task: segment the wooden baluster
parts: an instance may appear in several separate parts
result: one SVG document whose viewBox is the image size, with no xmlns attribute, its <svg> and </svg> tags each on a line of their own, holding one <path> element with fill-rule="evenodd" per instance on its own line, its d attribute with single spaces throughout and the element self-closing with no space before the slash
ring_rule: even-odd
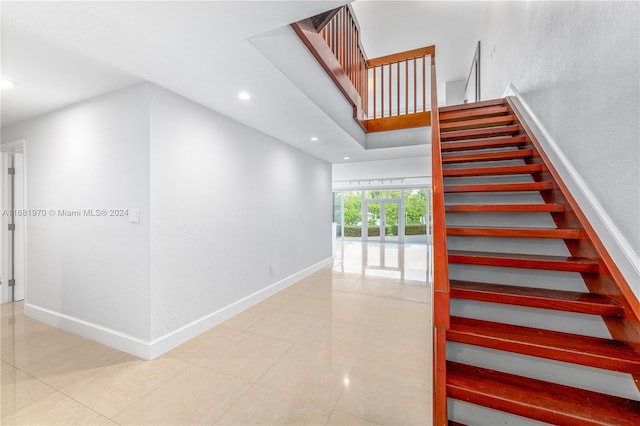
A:
<svg viewBox="0 0 640 426">
<path fill-rule="evenodd" d="M 418 112 L 418 68 L 417 59 L 413 57 L 413 111 L 414 113 Z"/>
<path fill-rule="evenodd" d="M 384 66 L 380 66 L 381 75 L 380 82 L 381 102 L 381 106 L 380 104 L 381 110 L 381 117 L 384 117 L 384 104 L 385 106 L 384 99 Z"/>
<path fill-rule="evenodd" d="M 389 114 L 387 115 L 391 116 L 392 114 L 392 86 L 392 64 L 388 64 L 389 70 L 389 91 L 388 95 L 389 101 Z"/>
<path fill-rule="evenodd" d="M 422 68 L 422 75 L 423 79 L 422 86 L 423 87 L 422 98 L 423 107 L 422 111 L 425 112 L 426 110 L 426 61 L 427 57 L 426 56 L 422 58 L 423 67 Z"/>
<path fill-rule="evenodd" d="M 400 62 L 398 62 L 397 65 L 397 110 L 396 115 L 400 115 Z"/>
<path fill-rule="evenodd" d="M 367 117 L 369 117 L 369 93 L 368 82 L 369 74 L 364 61 L 364 57 L 362 55 L 360 64 L 361 72 L 362 84 L 363 92 L 365 97 L 364 102 L 363 109 L 365 112 Z"/>
<path fill-rule="evenodd" d="M 409 70 L 409 66 L 408 61 L 404 61 L 405 67 L 405 114 L 409 114 L 409 73 L 408 75 Z"/>
<path fill-rule="evenodd" d="M 377 118 L 377 68 L 373 68 L 373 118 Z"/>
</svg>

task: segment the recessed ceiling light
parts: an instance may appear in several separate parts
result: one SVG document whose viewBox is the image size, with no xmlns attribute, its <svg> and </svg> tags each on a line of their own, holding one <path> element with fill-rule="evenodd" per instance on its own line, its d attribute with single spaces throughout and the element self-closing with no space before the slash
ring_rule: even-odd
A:
<svg viewBox="0 0 640 426">
<path fill-rule="evenodd" d="M 344 160 L 348 160 L 351 158 L 347 156 L 346 157 L 345 155 Z"/>
<path fill-rule="evenodd" d="M 238 92 L 238 98 L 242 100 L 247 100 L 251 99 L 251 95 L 247 92 L 242 91 L 244 92 Z"/>
<path fill-rule="evenodd" d="M 16 86 L 16 84 L 15 83 L 11 81 L 6 79 L 0 78 L 0 88 L 12 88 Z"/>
<path fill-rule="evenodd" d="M 320 140 L 319 139 L 318 137 L 312 136 L 314 137 L 310 137 L 310 140 L 315 142 L 316 141 Z"/>
</svg>

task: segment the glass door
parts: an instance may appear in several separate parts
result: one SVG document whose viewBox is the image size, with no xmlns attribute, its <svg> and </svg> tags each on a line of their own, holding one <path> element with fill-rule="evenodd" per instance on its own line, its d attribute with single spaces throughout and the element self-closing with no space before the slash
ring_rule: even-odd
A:
<svg viewBox="0 0 640 426">
<path fill-rule="evenodd" d="M 394 242 L 400 242 L 403 226 L 403 218 L 400 214 L 400 201 L 375 200 L 367 201 L 366 235 L 369 241 Z"/>
</svg>

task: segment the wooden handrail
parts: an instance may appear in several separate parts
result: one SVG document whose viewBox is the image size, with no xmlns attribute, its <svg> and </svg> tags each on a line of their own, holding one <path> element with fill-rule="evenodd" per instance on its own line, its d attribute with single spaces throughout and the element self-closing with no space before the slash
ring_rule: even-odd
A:
<svg viewBox="0 0 640 426">
<path fill-rule="evenodd" d="M 447 426 L 446 365 L 446 333 L 450 325 L 448 260 L 447 249 L 444 196 L 443 173 L 441 156 L 439 115 L 437 96 L 435 49 L 431 55 L 431 104 L 432 154 L 432 168 L 433 248 L 433 266 L 434 270 L 433 295 L 433 400 L 433 424 L 437 426 Z"/>
<path fill-rule="evenodd" d="M 356 121 L 361 124 L 365 116 L 362 107 L 364 103 L 358 91 L 352 82 L 350 76 L 336 57 L 330 46 L 316 30 L 311 18 L 291 24 L 292 28 L 326 72 L 353 107 L 353 116 Z M 366 74 L 363 70 L 360 74 Z"/>
<path fill-rule="evenodd" d="M 360 96 L 361 103 L 358 107 L 363 110 L 366 117 L 367 99 L 367 88 L 366 57 L 360 39 L 360 28 L 350 5 L 345 5 L 339 9 L 323 27 L 318 31 L 329 47 L 347 75 L 353 86 Z"/>
<path fill-rule="evenodd" d="M 380 57 L 372 59 L 366 61 L 369 68 L 375 67 L 383 65 L 387 65 L 427 56 L 435 56 L 435 45 L 425 47 L 419 48 Z"/>
</svg>

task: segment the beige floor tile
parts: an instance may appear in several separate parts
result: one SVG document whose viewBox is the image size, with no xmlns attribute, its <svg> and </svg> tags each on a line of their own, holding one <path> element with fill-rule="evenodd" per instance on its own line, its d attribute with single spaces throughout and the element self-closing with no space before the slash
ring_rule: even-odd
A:
<svg viewBox="0 0 640 426">
<path fill-rule="evenodd" d="M 63 388 L 62 392 L 103 415 L 110 418 L 148 393 L 191 366 L 185 361 L 167 356 L 163 356 L 152 361 L 132 360 L 107 367 L 70 385 Z"/>
<path fill-rule="evenodd" d="M 300 295 L 306 291 L 307 287 L 304 282 L 299 282 L 297 283 L 292 285 L 280 291 L 279 294 L 281 294 L 285 296 L 291 296 Z"/>
<path fill-rule="evenodd" d="M 281 308 L 281 312 L 285 312 L 326 320 L 332 320 L 332 303 L 331 299 L 309 297 L 304 295 L 302 296 L 294 296 L 287 305 Z"/>
<path fill-rule="evenodd" d="M 307 297 L 311 297 L 323 299 L 331 299 L 333 292 L 333 280 L 330 278 L 309 286 L 308 284 L 307 289 L 300 295 Z"/>
<path fill-rule="evenodd" d="M 59 392 L 56 392 L 51 395 L 19 410 L 14 413 L 2 418 L 2 425 L 100 425 L 113 424 L 110 420 Z"/>
<path fill-rule="evenodd" d="M 340 322 L 332 322 L 310 330 L 298 341 L 297 345 L 338 354 L 356 357 L 360 355 L 362 345 L 368 331 L 366 327 Z"/>
<path fill-rule="evenodd" d="M 193 425 L 212 424 L 226 412 L 236 400 L 242 396 L 251 386 L 248 382 L 238 378 L 216 372 L 205 367 L 193 366 L 166 382 L 150 393 L 136 401 L 112 418 L 116 423 L 131 425 Z"/>
<path fill-rule="evenodd" d="M 364 361 L 358 361 L 352 369 L 349 386 L 345 388 L 336 405 L 336 410 L 380 424 L 395 425 L 426 425 L 431 423 L 431 382 L 427 375 L 385 366 Z"/>
<path fill-rule="evenodd" d="M 35 332 L 30 332 L 26 338 L 22 338 L 14 342 L 10 339 L 3 339 L 0 351 L 0 356 L 2 360 L 18 368 L 23 368 L 29 365 L 44 359 L 55 357 L 73 348 L 83 345 L 87 340 L 73 334 L 57 328 L 49 327 Z"/>
<path fill-rule="evenodd" d="M 420 373 L 429 374 L 431 367 L 431 341 L 429 330 L 422 334 L 409 333 L 403 330 L 399 331 L 389 331 L 384 329 L 368 328 L 367 329 L 359 342 L 359 348 L 358 357 L 365 360 L 385 365 L 414 371 Z"/>
<path fill-rule="evenodd" d="M 332 409 L 343 388 L 355 361 L 355 359 L 325 351 L 320 351 L 302 346 L 296 346 L 281 359 L 260 379 L 259 384 L 287 395 L 293 398 L 303 399 L 324 408 Z"/>
<path fill-rule="evenodd" d="M 0 377 L 1 383 L 1 407 L 0 412 L 2 416 L 9 415 L 17 410 L 37 401 L 41 400 L 55 392 L 53 388 L 19 370 L 13 369 Z"/>
<path fill-rule="evenodd" d="M 247 393 L 243 395 L 223 417 L 215 423 L 219 425 L 322 425 L 327 422 L 331 410 L 317 406 L 311 402 L 300 399 L 286 397 L 282 394 L 255 384 Z"/>
<path fill-rule="evenodd" d="M 272 296 L 259 303 L 262 305 L 276 307 L 280 307 L 286 305 L 291 299 L 295 295 L 289 294 L 284 294 L 280 292 Z"/>
<path fill-rule="evenodd" d="M 14 341 L 19 341 L 28 337 L 34 333 L 53 329 L 55 328 L 43 322 L 24 316 L 25 315 L 21 313 L 14 316 L 3 316 L 0 320 L 0 334 L 3 340 L 8 338 Z"/>
<path fill-rule="evenodd" d="M 262 303 L 260 303 L 221 323 L 225 326 L 242 331 L 246 330 L 254 324 L 273 312 L 276 308 L 275 306 Z"/>
<path fill-rule="evenodd" d="M 11 365 L 3 361 L 0 361 L 0 376 L 4 375 L 11 372 L 15 371 L 15 368 Z"/>
<path fill-rule="evenodd" d="M 356 417 L 349 414 L 344 413 L 337 410 L 334 410 L 331 415 L 326 425 L 336 426 L 340 426 L 363 425 L 368 426 L 373 425 L 377 425 L 377 423 L 374 423 L 361 418 Z"/>
<path fill-rule="evenodd" d="M 17 302 L 15 303 L 8 303 L 0 304 L 0 317 L 3 318 L 11 316 L 15 316 L 22 315 L 24 311 L 24 302 Z"/>
<path fill-rule="evenodd" d="M 79 345 L 57 353 L 23 367 L 25 372 L 58 389 L 75 382 L 99 370 L 112 365 L 137 359 L 133 356 L 93 341 L 83 339 L 83 343 Z"/>
<path fill-rule="evenodd" d="M 227 347 L 229 341 L 232 341 L 242 334 L 241 331 L 228 327 L 223 324 L 221 324 L 192 339 L 169 351 L 167 355 L 177 358 L 192 362 L 214 355 L 221 348 Z"/>
<path fill-rule="evenodd" d="M 327 320 L 279 311 L 275 311 L 264 318 L 252 326 L 247 331 L 253 333 L 295 343 L 311 329 L 322 325 Z"/>
<path fill-rule="evenodd" d="M 291 347 L 291 343 L 251 333 L 242 333 L 220 344 L 210 346 L 208 352 L 202 357 L 193 361 L 197 364 L 203 366 L 253 382 L 257 382 L 263 374 L 283 356 Z"/>
<path fill-rule="evenodd" d="M 348 293 L 335 292 L 333 301 L 332 314 L 332 320 L 378 329 L 383 329 L 396 332 L 404 330 L 414 331 L 422 333 L 431 329 L 430 309 L 428 305 L 411 302 L 405 302 L 394 300 L 387 300 L 375 297 Z"/>
</svg>

